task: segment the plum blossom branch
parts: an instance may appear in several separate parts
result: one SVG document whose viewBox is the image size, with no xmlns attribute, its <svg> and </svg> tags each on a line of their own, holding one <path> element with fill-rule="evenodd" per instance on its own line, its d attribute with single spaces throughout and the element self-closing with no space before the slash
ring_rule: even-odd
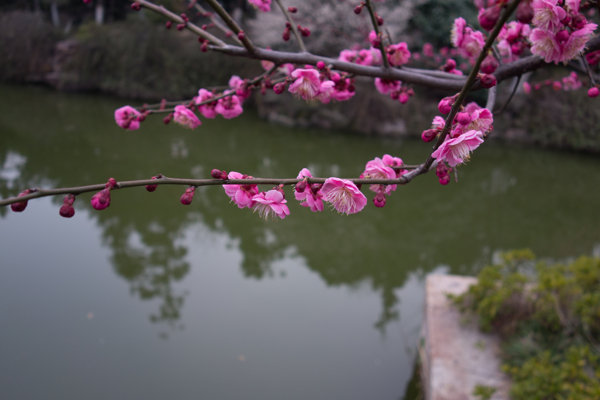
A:
<svg viewBox="0 0 600 400">
<path fill-rule="evenodd" d="M 179 24 L 185 24 L 185 27 L 199 36 L 208 41 L 214 45 L 219 46 L 224 46 L 227 44 L 218 38 L 202 29 L 193 23 L 184 21 L 184 19 L 163 7 L 150 2 L 145 0 L 134 0 L 142 6 L 165 16 L 170 20 L 178 23 Z"/>
<path fill-rule="evenodd" d="M 213 24 L 227 36 L 231 36 L 231 39 L 241 46 L 244 44 L 238 39 L 236 35 L 232 35 L 230 34 L 233 32 L 228 29 L 224 24 L 211 13 L 204 9 L 196 0 L 193 4 L 196 9 L 206 17 L 207 16 Z"/>
<path fill-rule="evenodd" d="M 513 0 L 510 4 L 504 11 L 502 15 L 498 20 L 480 52 L 474 65 L 463 87 L 455 101 L 447 118 L 444 126 L 434 147 L 436 151 L 444 142 L 452 127 L 452 123 L 456 115 L 461 108 L 466 97 L 474 83 L 479 72 L 480 67 L 483 61 L 487 56 L 490 49 L 503 26 L 513 12 L 514 12 L 521 0 Z M 432 154 L 425 163 L 425 169 L 429 169 L 434 160 Z"/>
<path fill-rule="evenodd" d="M 255 47 L 249 39 L 245 34 L 240 37 L 239 33 L 243 30 L 239 26 L 221 5 L 215 0 L 205 0 L 221 18 L 225 23 L 238 37 L 241 41 L 248 52 L 252 53 L 255 51 Z"/>
<path fill-rule="evenodd" d="M 368 9 L 370 16 L 376 35 L 381 39 L 378 21 L 374 9 L 373 5 L 371 0 L 366 0 L 367 9 Z M 385 69 L 389 69 L 390 65 L 385 51 L 385 46 L 383 40 L 379 40 L 379 49 L 381 52 L 383 64 Z"/>
<path fill-rule="evenodd" d="M 287 20 L 290 25 L 290 27 L 296 38 L 301 51 L 303 53 L 307 52 L 307 50 L 304 43 L 300 33 L 297 28 L 289 13 L 282 4 L 280 0 L 275 0 L 282 12 L 285 16 Z"/>
</svg>

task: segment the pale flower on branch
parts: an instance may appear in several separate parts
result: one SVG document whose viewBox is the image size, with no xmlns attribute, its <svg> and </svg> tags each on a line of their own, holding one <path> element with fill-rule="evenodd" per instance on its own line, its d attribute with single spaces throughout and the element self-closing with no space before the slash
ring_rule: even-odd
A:
<svg viewBox="0 0 600 400">
<path fill-rule="evenodd" d="M 122 128 L 129 130 L 136 130 L 140 128 L 140 123 L 136 118 L 142 114 L 134 108 L 127 105 L 115 110 L 114 115 L 116 123 Z"/>
<path fill-rule="evenodd" d="M 544 31 L 550 31 L 554 32 L 559 29 L 562 25 L 561 21 L 566 17 L 566 13 L 564 9 L 557 5 L 558 0 L 534 0 L 531 5 L 534 11 L 534 16 L 532 22 L 536 27 Z"/>
<path fill-rule="evenodd" d="M 382 159 L 377 157 L 373 160 L 367 162 L 363 175 L 365 178 L 378 179 L 396 179 L 396 172 L 390 167 L 385 164 Z M 390 195 L 392 191 L 396 191 L 397 185 L 386 185 L 384 190 L 386 195 Z M 379 184 L 375 184 L 370 186 L 370 190 L 376 193 L 380 192 L 381 186 L 383 186 Z"/>
<path fill-rule="evenodd" d="M 251 183 L 251 179 L 248 179 L 249 183 L 244 185 L 236 184 L 231 184 L 223 185 L 225 192 L 230 198 L 240 209 L 246 208 L 253 208 L 256 202 L 252 199 L 258 192 L 257 185 Z M 246 176 L 232 170 L 228 175 L 229 179 L 245 179 Z"/>
<path fill-rule="evenodd" d="M 304 207 L 309 207 L 311 211 L 316 212 L 323 211 L 324 207 L 322 199 L 323 195 L 321 191 L 321 186 L 323 185 L 317 184 L 312 185 L 306 185 L 305 189 L 301 192 L 296 191 L 295 189 L 294 193 L 296 200 L 300 201 L 300 205 Z M 297 179 L 307 178 L 311 178 L 312 176 L 310 172 L 307 168 L 303 168 L 298 175 Z"/>
<path fill-rule="evenodd" d="M 226 119 L 231 119 L 236 117 L 243 113 L 242 102 L 237 95 L 232 95 L 219 99 L 215 107 L 215 111 Z M 227 94 L 230 90 L 225 92 Z"/>
<path fill-rule="evenodd" d="M 274 219 L 276 216 L 282 219 L 291 214 L 286 204 L 287 202 L 281 192 L 277 190 L 271 190 L 267 192 L 262 192 L 253 196 L 252 200 L 256 203 L 253 208 L 254 212 L 258 212 L 261 218 L 267 220 L 270 218 Z"/>
<path fill-rule="evenodd" d="M 432 157 L 436 159 L 439 163 L 445 161 L 452 167 L 467 162 L 470 157 L 470 153 L 478 147 L 483 141 L 482 136 L 482 132 L 473 130 L 465 133 L 455 138 L 451 138 L 447 136 L 445 141 L 441 144 L 439 148 L 432 153 Z"/>
<path fill-rule="evenodd" d="M 212 119 L 216 117 L 217 113 L 215 110 L 215 104 L 211 103 L 206 103 L 208 104 L 203 104 L 198 106 L 199 112 L 206 118 Z M 205 89 L 201 88 L 198 93 L 198 95 L 195 99 L 195 104 L 199 105 L 198 104 L 211 99 L 214 97 L 213 93 Z"/>
<path fill-rule="evenodd" d="M 346 215 L 353 214 L 360 212 L 365 206 L 367 202 L 367 199 L 354 183 L 348 180 L 333 177 L 327 179 L 321 188 L 325 201 L 329 202 L 338 212 L 348 214 Z"/>
<path fill-rule="evenodd" d="M 184 127 L 191 129 L 195 129 L 197 126 L 201 125 L 201 121 L 198 118 L 193 111 L 182 105 L 177 105 L 174 110 L 173 120 Z"/>
</svg>

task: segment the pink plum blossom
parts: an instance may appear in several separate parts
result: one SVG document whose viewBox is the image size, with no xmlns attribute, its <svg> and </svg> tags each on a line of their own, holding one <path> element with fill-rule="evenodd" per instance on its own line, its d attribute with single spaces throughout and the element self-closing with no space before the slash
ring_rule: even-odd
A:
<svg viewBox="0 0 600 400">
<path fill-rule="evenodd" d="M 291 73 L 295 70 L 295 66 L 294 65 L 290 63 L 285 63 L 287 64 L 280 65 L 282 66 L 278 69 L 287 75 L 291 75 Z"/>
<path fill-rule="evenodd" d="M 589 23 L 584 25 L 584 27 L 573 32 L 572 32 L 567 41 L 563 44 L 562 53 L 562 59 L 559 61 L 565 63 L 570 60 L 575 58 L 580 55 L 583 51 L 586 43 L 593 35 L 593 31 L 597 28 L 597 24 Z"/>
<path fill-rule="evenodd" d="M 399 66 L 405 64 L 410 60 L 411 54 L 406 43 L 402 42 L 397 44 L 388 46 L 387 50 L 388 54 L 388 60 L 392 66 Z"/>
<path fill-rule="evenodd" d="M 236 91 L 236 95 L 242 100 L 246 99 L 250 97 L 251 93 L 250 89 L 247 88 L 246 83 L 245 81 L 238 76 L 235 76 L 235 75 L 230 78 L 229 83 L 229 87 Z"/>
<path fill-rule="evenodd" d="M 452 133 L 453 138 L 460 135 L 473 130 L 481 132 L 487 132 L 491 128 L 493 121 L 493 115 L 491 111 L 485 108 L 479 106 L 474 102 L 470 102 L 465 108 L 465 113 L 468 113 L 471 121 L 464 125 L 459 125 Z"/>
<path fill-rule="evenodd" d="M 555 31 L 563 25 L 560 21 L 566 17 L 566 13 L 564 9 L 557 5 L 558 0 L 534 0 L 531 5 L 534 11 L 534 16 L 532 22 L 536 27 L 544 31 Z"/>
<path fill-rule="evenodd" d="M 182 105 L 175 106 L 173 120 L 177 123 L 187 128 L 194 129 L 202 123 L 198 118 L 193 111 Z"/>
<path fill-rule="evenodd" d="M 319 77 L 319 72 L 313 69 L 297 69 L 290 74 L 296 79 L 288 88 L 289 91 L 306 100 L 316 99 L 320 92 L 321 84 Z"/>
<path fill-rule="evenodd" d="M 375 81 L 375 86 L 380 93 L 384 94 L 388 94 L 394 91 L 396 91 L 400 90 L 401 85 L 401 81 L 389 80 L 380 78 L 376 78 Z"/>
<path fill-rule="evenodd" d="M 466 58 L 474 58 L 478 56 L 484 46 L 485 42 L 483 34 L 479 31 L 474 31 L 469 27 L 466 26 L 466 21 L 462 18 L 457 18 L 454 22 L 453 28 L 451 32 L 451 40 L 454 46 L 459 49 L 462 56 Z"/>
<path fill-rule="evenodd" d="M 321 190 L 324 196 L 325 201 L 329 202 L 338 212 L 348 214 L 346 215 L 357 213 L 361 211 L 367 203 L 367 199 L 354 183 L 348 180 L 333 177 L 326 180 Z"/>
<path fill-rule="evenodd" d="M 136 117 L 142 114 L 134 108 L 128 105 L 115 110 L 114 114 L 116 122 L 120 127 L 129 130 L 135 130 L 139 129 L 140 123 Z"/>
<path fill-rule="evenodd" d="M 389 154 L 385 154 L 382 158 L 383 163 L 388 166 L 393 167 L 398 167 L 403 165 L 404 164 L 402 160 L 398 157 L 393 157 Z M 405 170 L 397 170 L 399 171 L 395 171 L 396 177 L 397 178 L 398 178 L 402 175 L 408 171 Z"/>
<path fill-rule="evenodd" d="M 357 56 L 357 51 L 349 50 L 342 50 L 339 55 L 338 60 L 351 63 L 354 62 Z"/>
<path fill-rule="evenodd" d="M 562 78 L 562 82 L 563 88 L 565 91 L 576 90 L 582 87 L 582 83 L 578 76 L 576 72 L 572 72 L 567 76 Z"/>
<path fill-rule="evenodd" d="M 553 33 L 540 29 L 535 29 L 530 33 L 529 39 L 532 43 L 531 51 L 532 53 L 541 57 L 548 63 L 553 62 L 558 63 L 560 59 L 561 51 L 560 47 Z"/>
<path fill-rule="evenodd" d="M 396 172 L 390 167 L 385 164 L 382 159 L 376 157 L 375 159 L 370 161 L 366 164 L 363 176 L 373 179 L 396 179 Z M 396 190 L 397 185 L 385 185 L 385 192 L 388 196 L 391 192 Z M 382 185 L 378 184 L 374 184 L 370 186 L 370 190 L 376 193 L 380 192 L 381 187 Z"/>
<path fill-rule="evenodd" d="M 322 199 L 323 195 L 321 191 L 321 185 L 317 184 L 312 185 L 307 185 L 305 190 L 302 192 L 294 191 L 294 193 L 296 200 L 300 201 L 300 205 L 304 207 L 310 207 L 310 210 L 314 212 L 323 211 L 324 208 Z M 306 177 L 310 178 L 312 176 L 309 170 L 303 167 L 296 179 L 302 179 Z"/>
<path fill-rule="evenodd" d="M 269 12 L 270 8 L 271 0 L 248 0 L 250 4 L 251 4 L 256 8 L 264 12 Z"/>
<path fill-rule="evenodd" d="M 481 132 L 473 130 L 465 133 L 455 138 L 451 138 L 447 137 L 443 144 L 435 151 L 431 155 L 439 162 L 445 161 L 452 167 L 465 162 L 469 160 L 471 152 L 478 147 L 483 141 Z"/>
<path fill-rule="evenodd" d="M 94 209 L 98 210 L 102 210 L 108 207 L 110 204 L 111 199 L 110 194 L 110 188 L 106 188 L 98 192 L 92 196 L 91 200 L 91 204 Z"/>
<path fill-rule="evenodd" d="M 215 111 L 226 119 L 231 119 L 236 117 L 243 113 L 243 109 L 241 105 L 241 101 L 238 96 L 232 95 L 219 99 L 215 107 Z"/>
<path fill-rule="evenodd" d="M 253 198 L 258 192 L 257 185 L 253 185 L 249 183 L 245 185 L 233 184 L 223 185 L 226 194 L 230 197 L 231 201 L 234 201 L 240 209 L 246 208 L 253 208 L 255 204 Z M 235 171 L 231 171 L 228 175 L 228 179 L 244 179 L 245 176 Z"/>
<path fill-rule="evenodd" d="M 256 203 L 254 207 L 254 212 L 258 212 L 261 218 L 268 220 L 270 216 L 273 220 L 276 216 L 282 219 L 291 214 L 282 193 L 277 190 L 271 190 L 267 192 L 262 192 L 253 196 L 252 200 Z"/>
<path fill-rule="evenodd" d="M 373 64 L 373 56 L 371 50 L 367 49 L 363 49 L 359 51 L 355 61 L 357 64 L 362 65 L 369 66 Z"/>
<path fill-rule="evenodd" d="M 523 91 L 527 94 L 529 94 L 531 91 L 531 86 L 528 82 L 524 82 L 523 85 Z"/>
<path fill-rule="evenodd" d="M 214 119 L 217 114 L 215 110 L 215 106 L 214 102 L 213 102 L 197 106 L 199 111 L 205 118 Z M 214 97 L 213 93 L 203 88 L 199 90 L 198 95 L 195 99 L 195 104 L 197 105 L 201 103 L 211 99 Z"/>
</svg>

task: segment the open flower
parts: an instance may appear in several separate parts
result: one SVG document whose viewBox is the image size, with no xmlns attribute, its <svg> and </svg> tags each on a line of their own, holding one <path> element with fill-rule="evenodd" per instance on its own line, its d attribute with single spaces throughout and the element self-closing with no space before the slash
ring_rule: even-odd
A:
<svg viewBox="0 0 600 400">
<path fill-rule="evenodd" d="M 469 27 L 466 26 L 466 21 L 462 18 L 457 18 L 454 22 L 453 28 L 451 32 L 451 40 L 454 46 L 460 50 L 462 56 L 466 58 L 474 58 L 478 56 L 485 43 L 484 37 L 482 33 L 478 31 L 474 31 Z"/>
<path fill-rule="evenodd" d="M 312 185 L 307 185 L 303 192 L 299 192 L 295 189 L 294 193 L 296 200 L 300 201 L 300 205 L 304 207 L 310 207 L 311 211 L 315 212 L 322 211 L 324 208 L 322 199 L 323 195 L 321 191 L 321 184 L 314 184 Z M 312 177 L 311 173 L 307 168 L 303 168 L 298 175 L 296 179 L 308 178 Z"/>
<path fill-rule="evenodd" d="M 217 114 L 215 110 L 215 102 L 205 104 L 197 106 L 199 111 L 205 118 L 211 119 L 215 118 Z M 211 99 L 214 97 L 213 93 L 205 89 L 199 89 L 199 94 L 195 99 L 195 104 L 197 105 L 201 103 Z"/>
<path fill-rule="evenodd" d="M 248 0 L 250 4 L 251 4 L 256 8 L 264 12 L 269 12 L 270 8 L 271 0 Z"/>
<path fill-rule="evenodd" d="M 321 190 L 324 196 L 325 201 L 329 202 L 340 213 L 352 214 L 360 212 L 367 203 L 367 199 L 354 183 L 348 180 L 333 177 L 326 180 Z"/>
<path fill-rule="evenodd" d="M 531 5 L 534 11 L 534 16 L 532 22 L 536 27 L 545 31 L 554 31 L 560 28 L 562 25 L 561 21 L 566 17 L 566 13 L 564 9 L 557 5 L 557 0 L 534 0 Z"/>
<path fill-rule="evenodd" d="M 215 111 L 222 116 L 227 119 L 231 119 L 236 117 L 243 113 L 243 109 L 241 105 L 241 101 L 238 96 L 232 95 L 219 99 L 215 107 Z"/>
<path fill-rule="evenodd" d="M 194 112 L 190 110 L 186 107 L 182 105 L 175 106 L 175 109 L 173 119 L 175 122 L 187 128 L 194 129 L 202 123 L 198 118 L 194 113 Z"/>
<path fill-rule="evenodd" d="M 394 167 L 398 167 L 403 165 L 403 160 L 398 157 L 393 157 L 389 154 L 385 154 L 382 158 L 383 163 L 387 166 Z M 396 172 L 395 170 L 396 178 L 398 178 L 408 171 L 404 170 L 397 170 Z"/>
<path fill-rule="evenodd" d="M 411 54 L 406 43 L 402 42 L 397 44 L 388 46 L 387 48 L 388 56 L 389 63 L 393 66 L 399 66 L 405 64 L 410 60 Z"/>
<path fill-rule="evenodd" d="M 401 81 L 383 79 L 381 78 L 376 78 L 375 81 L 375 86 L 378 91 L 383 94 L 388 94 L 394 91 L 396 91 L 400 90 L 401 86 Z"/>
<path fill-rule="evenodd" d="M 484 133 L 491 129 L 493 121 L 493 115 L 491 111 L 478 105 L 474 102 L 470 102 L 465 108 L 465 112 L 469 114 L 470 118 L 470 122 L 468 124 L 464 125 L 459 124 L 457 128 L 452 133 L 453 137 L 461 135 L 469 131 L 475 130 Z"/>
<path fill-rule="evenodd" d="M 258 212 L 261 218 L 268 220 L 270 216 L 273 220 L 277 216 L 282 219 L 291 213 L 285 203 L 287 202 L 284 198 L 282 193 L 277 190 L 271 190 L 267 192 L 262 192 L 252 197 L 252 200 L 256 203 L 254 207 L 254 212 Z"/>
<path fill-rule="evenodd" d="M 375 159 L 368 162 L 363 173 L 364 176 L 374 179 L 396 179 L 396 172 L 390 167 L 385 164 L 380 158 L 376 157 Z M 396 190 L 397 185 L 383 185 L 385 188 L 385 193 L 389 195 L 391 192 Z M 374 184 L 370 186 L 370 190 L 376 193 L 380 192 L 382 188 L 380 184 Z"/>
<path fill-rule="evenodd" d="M 471 152 L 478 147 L 483 141 L 481 132 L 473 130 L 465 133 L 453 139 L 447 137 L 443 144 L 438 149 L 432 153 L 432 157 L 436 158 L 438 162 L 446 161 L 451 167 L 461 164 L 469 160 Z"/>
<path fill-rule="evenodd" d="M 134 108 L 128 105 L 115 110 L 114 114 L 116 122 L 120 127 L 129 130 L 135 130 L 139 129 L 140 123 L 136 117 L 142 114 Z"/>
<path fill-rule="evenodd" d="M 257 185 L 253 185 L 251 183 L 243 185 L 237 184 L 233 184 L 223 185 L 226 194 L 230 197 L 231 201 L 234 201 L 240 209 L 246 208 L 253 208 L 256 203 L 252 199 L 258 192 Z M 228 175 L 228 179 L 244 179 L 247 177 L 235 171 L 231 171 Z"/>
<path fill-rule="evenodd" d="M 290 74 L 297 79 L 290 85 L 288 90 L 305 100 L 310 100 L 315 99 L 320 92 L 321 83 L 319 79 L 319 71 L 312 69 L 297 69 Z"/>
</svg>

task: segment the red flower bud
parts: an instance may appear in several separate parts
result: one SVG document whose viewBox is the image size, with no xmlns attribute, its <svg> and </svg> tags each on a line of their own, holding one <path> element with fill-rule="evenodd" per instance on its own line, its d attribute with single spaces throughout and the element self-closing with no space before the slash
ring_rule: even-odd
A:
<svg viewBox="0 0 600 400">
<path fill-rule="evenodd" d="M 442 185 L 446 185 L 448 184 L 450 180 L 450 176 L 449 175 L 445 175 L 444 177 L 439 178 L 439 183 Z"/>
<path fill-rule="evenodd" d="M 384 19 L 376 13 L 375 14 L 375 18 L 378 26 L 382 26 L 384 23 Z"/>
<path fill-rule="evenodd" d="M 59 215 L 66 218 L 70 218 L 74 216 L 75 212 L 75 211 L 72 205 L 66 204 L 65 204 L 60 208 L 59 213 Z"/>
<path fill-rule="evenodd" d="M 482 87 L 488 89 L 492 87 L 496 86 L 497 81 L 495 76 L 491 74 L 483 74 L 480 79 L 481 81 Z"/>
<path fill-rule="evenodd" d="M 166 27 L 166 29 L 171 29 L 172 25 L 172 21 L 167 21 L 165 25 Z"/>
<path fill-rule="evenodd" d="M 25 202 L 12 203 L 11 206 L 12 211 L 16 212 L 20 212 L 24 211 L 27 206 L 28 202 L 29 201 L 23 201 Z M 31 193 L 31 189 L 26 189 L 17 196 L 21 197 Z"/>
<path fill-rule="evenodd" d="M 295 191 L 299 193 L 303 193 L 305 190 L 307 186 L 307 182 L 303 180 L 303 181 L 298 182 L 295 186 Z"/>
<path fill-rule="evenodd" d="M 141 4 L 140 3 L 136 1 L 135 3 L 134 1 L 131 5 L 132 10 L 136 11 L 140 11 L 141 7 Z"/>
<path fill-rule="evenodd" d="M 326 69 L 325 68 L 325 63 L 322 61 L 318 61 L 316 65 L 317 69 L 322 70 Z"/>
<path fill-rule="evenodd" d="M 288 7 L 288 12 L 292 13 L 296 13 L 298 11 L 297 7 Z"/>
<path fill-rule="evenodd" d="M 594 98 L 600 95 L 600 89 L 597 87 L 593 87 L 588 90 L 588 95 L 590 98 Z"/>
<path fill-rule="evenodd" d="M 178 24 L 176 27 L 177 30 L 181 31 L 185 28 L 186 24 Z"/>
<path fill-rule="evenodd" d="M 529 1 L 522 1 L 517 7 L 516 14 L 516 18 L 520 23 L 527 24 L 531 23 L 534 15 L 534 11 Z"/>
<path fill-rule="evenodd" d="M 456 119 L 459 124 L 462 125 L 467 125 L 471 122 L 471 118 L 469 113 L 467 112 L 459 112 L 457 115 Z"/>
<path fill-rule="evenodd" d="M 245 38 L 245 34 L 243 30 L 242 30 L 238 32 L 237 36 L 240 41 L 244 40 Z"/>
<path fill-rule="evenodd" d="M 145 187 L 148 192 L 153 192 L 157 189 L 158 185 L 146 185 Z M 157 179 L 157 176 L 154 176 L 150 179 L 155 180 Z"/>
<path fill-rule="evenodd" d="M 379 208 L 381 208 L 385 206 L 386 202 L 386 197 L 384 193 L 381 192 L 376 195 L 376 196 L 373 200 L 374 205 Z"/>
<path fill-rule="evenodd" d="M 480 67 L 481 72 L 485 73 L 486 74 L 491 74 L 495 72 L 499 65 L 498 61 L 497 60 L 492 54 L 488 54 L 481 64 L 481 69 Z"/>
<path fill-rule="evenodd" d="M 358 15 L 359 14 L 361 13 L 362 9 L 364 6 L 364 4 L 361 4 L 357 6 L 354 9 L 354 13 Z"/>
<path fill-rule="evenodd" d="M 499 6 L 492 6 L 492 7 L 485 9 L 483 13 L 481 13 L 478 17 L 479 22 L 482 27 L 483 28 L 488 31 L 491 31 L 494 27 L 499 18 L 501 9 Z"/>
<path fill-rule="evenodd" d="M 181 196 L 180 200 L 183 205 L 190 205 L 193 199 L 193 198 L 195 191 L 195 187 L 190 187 L 186 189 L 185 193 Z"/>
<path fill-rule="evenodd" d="M 276 94 L 280 94 L 284 92 L 285 88 L 285 82 L 281 82 L 279 83 L 278 83 L 273 86 L 273 90 Z"/>
<path fill-rule="evenodd" d="M 98 210 L 102 210 L 106 208 L 110 205 L 110 188 L 106 188 L 101 191 L 93 195 L 91 199 L 91 204 L 94 209 Z"/>
<path fill-rule="evenodd" d="M 283 33 L 282 38 L 285 41 L 289 41 L 290 39 L 290 32 L 289 28 L 286 28 Z"/>
<path fill-rule="evenodd" d="M 434 129 L 429 129 L 422 132 L 422 140 L 425 142 L 429 142 L 433 141 L 436 137 L 438 133 L 438 130 Z"/>
<path fill-rule="evenodd" d="M 200 48 L 201 52 L 207 52 L 208 50 L 208 41 L 203 42 Z"/>
</svg>

